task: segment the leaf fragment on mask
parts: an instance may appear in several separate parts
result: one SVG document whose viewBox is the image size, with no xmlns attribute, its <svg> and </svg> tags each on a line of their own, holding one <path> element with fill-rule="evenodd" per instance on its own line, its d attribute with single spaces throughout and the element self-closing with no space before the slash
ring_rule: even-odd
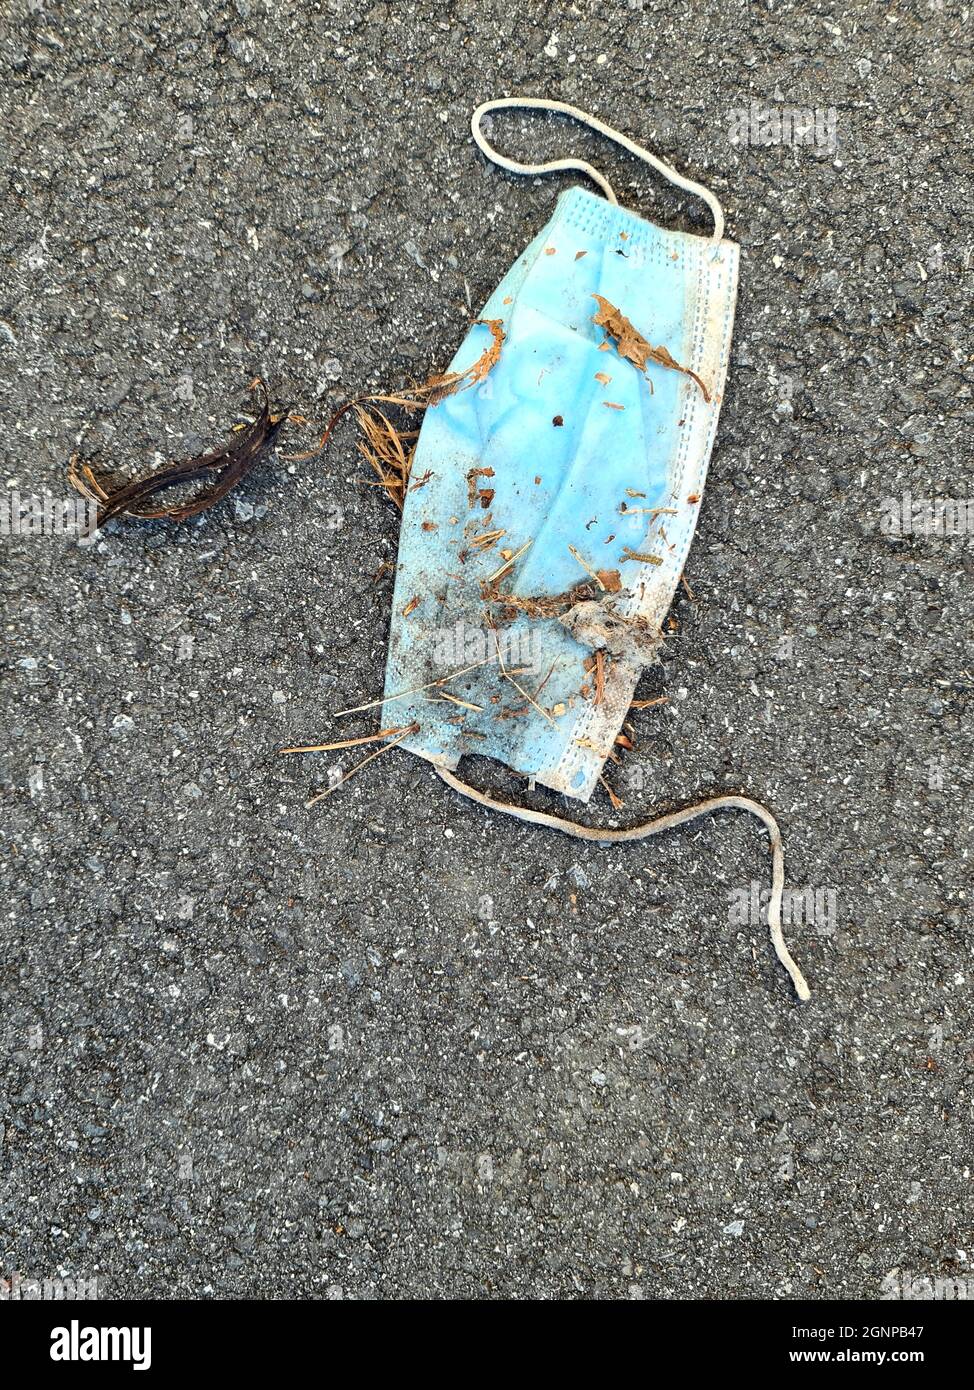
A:
<svg viewBox="0 0 974 1390">
<path fill-rule="evenodd" d="M 463 388 L 483 381 L 499 360 L 501 350 L 506 337 L 502 319 L 477 319 L 472 326 L 485 326 L 490 330 L 492 341 L 477 360 L 468 368 L 463 371 L 430 376 L 425 384 L 416 390 L 419 396 L 426 394 L 426 403 L 432 405 Z"/>
<path fill-rule="evenodd" d="M 573 739 L 574 744 L 597 754 L 604 761 L 609 755 L 608 751 L 601 748 L 590 739 L 586 737 L 582 737 Z M 583 686 L 583 691 L 587 688 Z"/>
<path fill-rule="evenodd" d="M 633 550 L 628 546 L 624 546 L 621 561 L 633 561 L 651 564 L 655 566 L 660 566 L 663 562 L 661 557 L 651 554 L 637 552 Z"/>
<path fill-rule="evenodd" d="M 604 329 L 615 344 L 620 356 L 629 361 L 641 372 L 645 372 L 648 362 L 652 361 L 663 367 L 680 372 L 695 381 L 707 402 L 711 399 L 709 391 L 703 381 L 693 370 L 678 363 L 664 346 L 653 347 L 638 331 L 627 317 L 609 301 L 599 294 L 593 294 L 600 308 L 593 318 L 593 322 Z"/>
<path fill-rule="evenodd" d="M 468 506 L 473 507 L 478 499 L 478 494 L 482 499 L 484 492 L 479 489 L 478 479 L 482 477 L 491 477 L 496 476 L 492 467 L 476 467 L 468 471 L 466 476 L 468 488 Z M 493 498 L 493 491 L 488 494 Z"/>
</svg>

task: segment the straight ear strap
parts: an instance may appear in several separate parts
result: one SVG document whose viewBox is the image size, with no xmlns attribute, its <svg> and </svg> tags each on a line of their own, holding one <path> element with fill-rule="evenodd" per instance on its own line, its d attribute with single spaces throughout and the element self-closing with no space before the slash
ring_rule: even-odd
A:
<svg viewBox="0 0 974 1390">
<path fill-rule="evenodd" d="M 498 153 L 482 133 L 480 126 L 483 116 L 500 109 L 537 109 L 564 114 L 586 125 L 627 150 L 655 169 L 674 185 L 702 199 L 710 209 L 714 222 L 713 241 L 719 244 L 724 233 L 724 215 L 718 199 L 704 186 L 683 176 L 665 162 L 623 134 L 569 103 L 541 98 L 513 97 L 488 100 L 475 110 L 471 119 L 471 129 L 474 140 L 485 156 L 501 167 L 511 172 L 534 175 L 563 170 L 576 170 L 585 173 L 598 185 L 610 203 L 617 205 L 618 201 L 610 184 L 603 174 L 583 160 L 566 158 L 539 164 L 522 164 Z"/>
<path fill-rule="evenodd" d="M 810 997 L 810 990 L 802 973 L 793 959 L 783 938 L 781 917 L 784 882 L 784 864 L 781 834 L 775 819 L 767 809 L 748 798 L 734 795 L 726 795 L 708 799 L 694 805 L 625 829 L 601 829 L 584 825 L 553 815 L 497 801 L 460 780 L 441 767 L 433 765 L 438 774 L 450 787 L 480 804 L 525 821 L 550 827 L 572 836 L 600 843 L 620 842 L 645 839 L 718 810 L 731 809 L 744 810 L 757 817 L 768 830 L 772 853 L 772 888 L 768 911 L 771 941 L 778 959 L 789 974 L 799 1000 L 806 1002 Z"/>
</svg>

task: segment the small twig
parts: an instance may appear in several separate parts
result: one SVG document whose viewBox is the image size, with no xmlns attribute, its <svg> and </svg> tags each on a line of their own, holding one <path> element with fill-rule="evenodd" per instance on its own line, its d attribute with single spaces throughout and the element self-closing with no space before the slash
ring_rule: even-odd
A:
<svg viewBox="0 0 974 1390">
<path fill-rule="evenodd" d="M 505 671 L 504 675 L 528 703 L 551 724 L 554 725 L 555 721 L 551 715 L 542 707 L 536 701 L 510 674 Z"/>
<path fill-rule="evenodd" d="M 439 701 L 444 701 L 466 709 L 482 713 L 484 706 L 460 699 L 444 691 L 440 696 L 435 698 Z"/>
<path fill-rule="evenodd" d="M 499 569 L 489 576 L 485 582 L 488 585 L 493 584 L 500 578 L 512 567 L 515 562 L 527 549 L 532 544 L 532 540 L 530 539 L 510 556 Z"/>
<path fill-rule="evenodd" d="M 595 581 L 603 592 L 606 591 L 606 586 L 598 574 L 586 561 L 579 552 L 573 545 L 569 544 L 568 549 L 572 556 L 577 562 Z"/>
<path fill-rule="evenodd" d="M 633 515 L 644 514 L 654 517 L 661 514 L 674 515 L 678 515 L 677 509 L 666 507 L 656 507 L 652 508 L 642 507 L 637 507 L 633 508 L 625 507 L 623 514 L 628 517 Z"/>
<path fill-rule="evenodd" d="M 550 723 L 554 725 L 555 721 L 518 682 L 514 680 L 513 675 L 505 665 L 499 646 L 497 652 L 502 676 L 509 681 L 528 703 Z M 522 673 L 519 669 L 518 674 Z"/>
<path fill-rule="evenodd" d="M 409 735 L 419 731 L 419 725 L 414 723 L 407 727 L 394 739 L 379 749 L 375 750 L 353 767 L 333 786 L 327 788 L 313 797 L 305 803 L 306 809 L 313 807 L 316 803 L 325 798 L 341 787 L 356 773 L 367 764 L 393 747 Z"/>
<path fill-rule="evenodd" d="M 292 754 L 331 751 L 369 743 L 402 732 L 404 725 L 385 729 L 373 734 L 356 738 L 309 746 L 294 746 L 284 747 L 278 750 L 278 754 Z"/>
<path fill-rule="evenodd" d="M 352 713 L 361 712 L 389 702 L 424 692 L 429 689 L 442 686 L 474 669 L 498 661 L 498 653 L 460 670 L 423 685 L 390 695 L 384 695 L 359 706 L 337 712 L 334 717 L 341 717 Z"/>
<path fill-rule="evenodd" d="M 539 696 L 551 677 L 558 663 L 557 664 L 557 658 L 552 664 L 547 674 L 535 691 L 535 699 Z M 520 674 L 519 670 L 516 674 Z"/>
<path fill-rule="evenodd" d="M 480 552 L 484 553 L 495 545 L 498 540 L 506 534 L 505 529 L 499 528 L 494 530 L 488 531 L 475 536 L 471 540 L 470 544 Z"/>
</svg>

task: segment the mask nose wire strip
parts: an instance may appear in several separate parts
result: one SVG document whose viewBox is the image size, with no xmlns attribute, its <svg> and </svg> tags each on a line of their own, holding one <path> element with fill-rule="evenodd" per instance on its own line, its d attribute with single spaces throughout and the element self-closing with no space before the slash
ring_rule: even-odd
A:
<svg viewBox="0 0 974 1390">
<path fill-rule="evenodd" d="M 493 99 L 482 104 L 474 112 L 471 119 L 471 131 L 475 142 L 486 157 L 510 172 L 529 175 L 535 175 L 565 170 L 575 170 L 585 173 L 598 185 L 611 204 L 618 205 L 618 200 L 606 177 L 584 160 L 564 158 L 540 164 L 524 164 L 502 155 L 492 147 L 480 129 L 481 118 L 494 111 L 505 109 L 535 109 L 561 113 L 582 123 L 624 148 L 651 166 L 672 184 L 698 197 L 708 206 L 714 221 L 713 241 L 718 243 L 722 240 L 724 229 L 724 215 L 720 203 L 714 194 L 704 186 L 683 176 L 664 161 L 625 135 L 571 104 L 542 98 L 515 97 Z"/>
<path fill-rule="evenodd" d="M 771 941 L 778 959 L 788 973 L 799 999 L 804 1002 L 810 998 L 810 988 L 789 951 L 782 934 L 782 903 L 784 884 L 784 861 L 781 834 L 775 819 L 767 809 L 749 798 L 733 795 L 718 796 L 631 827 L 620 829 L 599 829 L 546 813 L 498 801 L 465 783 L 441 767 L 435 765 L 435 770 L 443 781 L 456 791 L 484 806 L 534 824 L 544 825 L 575 837 L 599 843 L 609 843 L 640 840 L 656 835 L 718 810 L 733 809 L 746 811 L 758 818 L 768 830 L 772 853 L 772 889 L 768 911 Z"/>
</svg>

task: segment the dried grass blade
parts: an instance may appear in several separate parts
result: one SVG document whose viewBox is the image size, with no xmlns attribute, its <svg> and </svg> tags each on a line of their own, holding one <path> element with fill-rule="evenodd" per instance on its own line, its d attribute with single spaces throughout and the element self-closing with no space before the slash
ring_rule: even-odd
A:
<svg viewBox="0 0 974 1390">
<path fill-rule="evenodd" d="M 278 750 L 278 754 L 312 753 L 326 751 L 332 751 L 365 744 L 403 732 L 406 726 L 393 726 L 370 735 L 316 745 L 283 747 Z"/>
<path fill-rule="evenodd" d="M 348 780 L 369 763 L 386 752 L 411 734 L 418 732 L 420 726 L 414 723 L 407 727 L 396 737 L 379 749 L 375 750 L 353 767 L 333 786 L 328 787 L 308 800 L 305 804 L 307 810 L 346 784 Z"/>
</svg>

